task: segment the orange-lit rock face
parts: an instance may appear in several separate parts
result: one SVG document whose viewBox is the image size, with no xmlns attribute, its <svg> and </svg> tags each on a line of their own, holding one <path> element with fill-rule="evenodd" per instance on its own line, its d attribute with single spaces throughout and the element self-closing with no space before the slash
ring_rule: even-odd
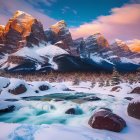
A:
<svg viewBox="0 0 140 140">
<path fill-rule="evenodd" d="M 0 38 L 2 36 L 5 28 L 5 26 L 1 25 L 0 26 Z"/>
<path fill-rule="evenodd" d="M 106 49 L 109 48 L 109 43 L 108 42 L 104 37 L 104 36 L 99 33 L 95 33 L 97 34 L 94 34 L 86 38 L 85 41 L 86 46 L 87 50 L 91 53 L 102 50 L 102 49 Z"/>
<path fill-rule="evenodd" d="M 58 34 L 61 29 L 66 27 L 66 24 L 64 20 L 63 20 L 61 21 L 60 21 L 55 24 L 51 26 L 51 30 L 57 34 Z"/>
<path fill-rule="evenodd" d="M 73 41 L 70 33 L 68 28 L 67 27 L 67 26 L 64 20 L 60 21 L 50 27 L 50 31 L 47 31 L 47 34 L 48 38 L 49 38 L 54 41 L 51 42 L 56 43 L 56 45 L 64 49 L 69 52 L 70 52 L 70 48 L 73 47 Z M 60 40 L 61 42 L 61 43 L 59 42 Z"/>
<path fill-rule="evenodd" d="M 117 39 L 116 40 L 116 45 L 122 49 L 123 50 L 127 52 L 127 51 L 131 51 L 130 50 L 126 43 L 121 40 Z"/>
<path fill-rule="evenodd" d="M 16 51 L 21 48 L 25 47 L 26 46 L 28 47 L 39 46 L 39 43 L 47 41 L 43 28 L 42 24 L 36 19 L 30 15 L 26 13 L 21 11 L 17 11 L 14 15 L 8 22 L 5 28 L 4 29 L 4 33 L 3 37 L 5 49 L 6 53 L 12 53 Z"/>
<path fill-rule="evenodd" d="M 3 46 L 4 45 L 1 45 L 2 44 L 4 43 L 4 37 L 3 39 L 4 35 L 4 31 L 5 27 L 6 26 L 0 25 L 0 50 L 1 52 L 1 50 Z"/>
<path fill-rule="evenodd" d="M 31 31 L 32 24 L 34 23 L 35 19 L 30 15 L 20 11 L 17 11 L 11 19 L 10 19 L 5 28 L 5 35 L 10 29 L 11 28 L 15 30 L 21 34 L 23 38 L 24 37 L 29 36 L 29 35 Z"/>
<path fill-rule="evenodd" d="M 104 36 L 99 33 L 93 35 L 96 36 L 97 36 L 97 42 L 99 46 L 108 48 L 109 47 L 109 43 L 108 42 L 104 37 Z"/>
</svg>

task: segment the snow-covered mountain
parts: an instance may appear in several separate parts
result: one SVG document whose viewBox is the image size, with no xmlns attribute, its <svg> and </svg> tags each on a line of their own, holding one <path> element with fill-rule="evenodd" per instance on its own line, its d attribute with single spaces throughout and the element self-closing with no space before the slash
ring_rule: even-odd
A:
<svg viewBox="0 0 140 140">
<path fill-rule="evenodd" d="M 44 31 L 41 23 L 36 19 L 32 16 L 26 13 L 21 11 L 17 11 L 5 26 L 0 25 L 0 68 L 9 71 L 31 72 L 32 71 L 48 71 L 52 70 L 65 71 L 77 71 L 75 70 L 82 71 L 105 71 L 109 72 L 113 70 L 113 67 L 115 67 L 120 71 L 133 71 L 137 70 L 140 66 L 140 53 L 132 52 L 126 43 L 122 41 L 117 39 L 114 43 L 110 45 L 105 37 L 101 33 L 97 33 L 90 36 L 86 38 L 81 38 L 73 40 L 70 32 L 64 20 L 60 21 L 53 25 L 45 31 Z"/>
<path fill-rule="evenodd" d="M 14 53 L 10 54 L 4 63 L 1 63 L 1 68 L 8 70 L 15 71 L 34 71 L 39 70 L 44 68 L 44 67 L 53 69 L 57 69 L 57 66 L 53 60 L 54 57 L 60 55 L 65 54 L 69 54 L 66 51 L 56 46 L 49 44 L 46 46 L 45 47 L 43 43 L 42 46 L 40 45 L 41 47 L 28 48 L 28 47 L 21 48 L 21 49 Z"/>
<path fill-rule="evenodd" d="M 5 27 L 3 27 L 1 26 L 0 30 L 2 30 L 2 32 L 0 36 L 0 44 L 2 44 L 1 50 L 0 51 L 4 53 L 11 53 L 15 52 L 20 49 L 26 46 L 27 47 L 33 47 L 34 45 L 39 46 L 40 41 L 41 42 L 45 42 L 47 40 L 44 32 L 42 24 L 36 19 L 30 15 L 26 13 L 21 11 L 17 11 L 14 15 L 8 22 Z"/>
<path fill-rule="evenodd" d="M 54 44 L 60 47 L 70 53 L 72 52 L 73 44 L 73 42 L 71 34 L 69 31 L 69 29 L 68 29 L 66 24 L 64 20 L 60 21 L 53 25 L 47 30 L 46 29 L 45 33 L 47 37 L 47 41 L 51 43 L 52 44 Z"/>
</svg>

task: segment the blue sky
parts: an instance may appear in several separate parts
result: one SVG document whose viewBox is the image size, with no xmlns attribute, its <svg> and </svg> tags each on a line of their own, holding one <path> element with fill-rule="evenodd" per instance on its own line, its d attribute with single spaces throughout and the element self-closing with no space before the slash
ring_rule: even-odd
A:
<svg viewBox="0 0 140 140">
<path fill-rule="evenodd" d="M 78 26 L 86 22 L 91 22 L 91 21 L 96 19 L 99 16 L 103 15 L 107 15 L 109 14 L 111 9 L 116 7 L 120 7 L 125 4 L 128 3 L 130 3 L 130 1 L 126 0 L 54 0 L 50 1 L 49 0 L 50 4 L 44 4 L 44 1 L 38 0 L 27 0 L 27 1 L 37 9 L 55 19 L 58 20 L 64 19 L 70 27 L 71 26 Z M 38 3 L 36 5 L 35 1 Z"/>
<path fill-rule="evenodd" d="M 125 40 L 140 39 L 140 27 L 139 29 L 140 21 L 140 0 L 0 0 L 0 24 L 6 25 L 9 19 L 13 15 L 16 10 L 20 10 L 26 12 L 30 14 L 36 18 L 41 21 L 45 29 L 49 28 L 50 26 L 60 20 L 65 20 L 70 30 L 74 39 L 80 37 L 86 37 L 92 34 L 99 32 L 103 34 L 110 41 L 112 41 L 117 38 L 120 39 Z"/>
</svg>

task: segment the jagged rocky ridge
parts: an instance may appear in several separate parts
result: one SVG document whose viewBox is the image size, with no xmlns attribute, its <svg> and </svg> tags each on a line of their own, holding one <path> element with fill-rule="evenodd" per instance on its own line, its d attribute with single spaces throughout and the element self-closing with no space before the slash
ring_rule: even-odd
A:
<svg viewBox="0 0 140 140">
<path fill-rule="evenodd" d="M 70 32 L 64 20 L 60 21 L 53 25 L 44 32 L 43 26 L 40 21 L 39 21 L 30 15 L 26 13 L 21 11 L 17 11 L 14 15 L 8 22 L 6 26 L 0 26 L 0 65 L 1 69 L 12 72 L 33 72 L 37 71 L 46 72 L 54 70 L 61 71 L 98 71 L 98 72 L 102 71 L 111 72 L 114 66 L 120 71 L 125 72 L 136 71 L 140 66 L 140 53 L 136 53 L 131 51 L 125 42 L 119 40 L 115 40 L 115 42 L 110 45 L 107 40 L 101 33 L 97 33 L 90 36 L 86 38 L 81 38 L 73 40 Z"/>
</svg>

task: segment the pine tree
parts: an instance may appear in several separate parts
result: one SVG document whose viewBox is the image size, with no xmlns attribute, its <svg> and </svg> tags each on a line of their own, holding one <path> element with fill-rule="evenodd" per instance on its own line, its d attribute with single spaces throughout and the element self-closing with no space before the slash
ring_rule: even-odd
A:
<svg viewBox="0 0 140 140">
<path fill-rule="evenodd" d="M 130 75 L 128 76 L 129 82 L 129 84 L 133 84 L 134 82 L 134 78 Z"/>
<path fill-rule="evenodd" d="M 121 80 L 120 81 L 120 76 L 118 72 L 114 66 L 113 70 L 111 84 L 112 86 L 120 84 Z"/>
<path fill-rule="evenodd" d="M 99 81 L 99 87 L 103 87 L 104 85 L 104 81 L 105 80 L 101 79 Z"/>
<path fill-rule="evenodd" d="M 111 81 L 107 80 L 105 86 L 110 86 L 110 82 Z"/>
<path fill-rule="evenodd" d="M 139 82 L 140 84 L 140 68 L 138 68 L 137 78 L 137 82 Z"/>
<path fill-rule="evenodd" d="M 74 80 L 73 81 L 73 85 L 79 85 L 80 83 L 80 79 L 78 78 L 80 78 L 78 73 L 75 73 Z"/>
</svg>

